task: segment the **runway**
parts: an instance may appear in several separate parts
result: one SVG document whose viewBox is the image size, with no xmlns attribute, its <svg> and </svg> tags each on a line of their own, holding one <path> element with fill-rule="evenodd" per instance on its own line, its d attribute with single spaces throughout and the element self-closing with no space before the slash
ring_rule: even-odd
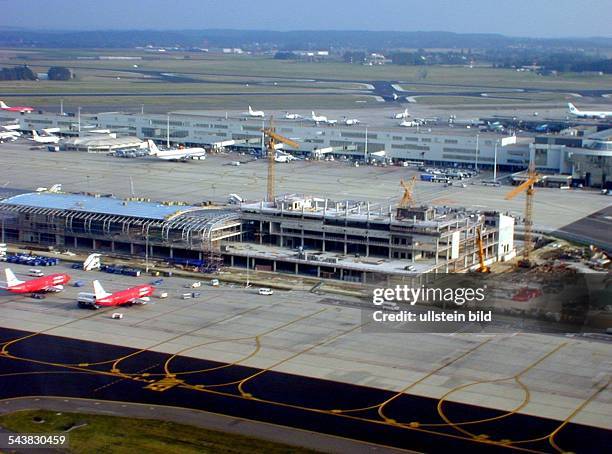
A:
<svg viewBox="0 0 612 454">
<path fill-rule="evenodd" d="M 610 440 L 610 431 L 564 421 L 558 421 L 521 414 L 516 411 L 502 411 L 413 395 L 272 371 L 242 366 L 236 363 L 224 363 L 55 336 L 0 328 L 0 399 L 28 396 L 52 396 L 121 401 L 196 409 L 323 433 L 381 445 L 426 452 L 472 452 L 604 452 Z M 608 386 L 605 382 L 581 405 L 586 405 Z M 538 364 L 556 351 L 558 347 L 539 359 Z M 520 386 L 520 373 L 515 379 Z M 130 340 L 127 335 L 124 343 L 129 344 Z"/>
</svg>

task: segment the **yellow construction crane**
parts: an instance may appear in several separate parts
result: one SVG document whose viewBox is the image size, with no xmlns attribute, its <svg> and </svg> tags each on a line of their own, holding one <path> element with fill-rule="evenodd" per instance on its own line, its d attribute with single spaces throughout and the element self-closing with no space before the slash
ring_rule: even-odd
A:
<svg viewBox="0 0 612 454">
<path fill-rule="evenodd" d="M 398 206 L 401 208 L 406 208 L 412 205 L 413 201 L 413 193 L 415 184 L 417 180 L 416 176 L 413 176 L 411 180 L 407 182 L 402 179 L 400 181 L 400 186 L 405 190 Z"/>
<path fill-rule="evenodd" d="M 529 166 L 527 176 L 527 180 L 506 194 L 505 199 L 510 200 L 522 192 L 526 192 L 526 198 L 524 218 L 524 247 L 523 260 L 519 262 L 519 266 L 530 267 L 531 265 L 530 258 L 533 247 L 532 235 L 533 219 L 533 202 L 535 191 L 534 185 L 539 181 L 540 177 L 536 172 L 533 162 Z"/>
<path fill-rule="evenodd" d="M 273 125 L 273 121 L 271 117 L 269 127 L 262 129 L 262 131 L 268 139 L 267 143 L 268 161 L 267 190 L 267 202 L 274 202 L 275 192 L 275 168 L 276 146 L 279 143 L 283 143 L 293 148 L 299 148 L 299 144 L 294 141 L 277 134 Z"/>
<path fill-rule="evenodd" d="M 478 271 L 482 273 L 489 273 L 490 271 L 489 267 L 485 264 L 485 257 L 483 241 L 482 236 L 482 231 L 481 227 L 477 227 L 477 241 L 479 261 L 479 267 Z"/>
</svg>

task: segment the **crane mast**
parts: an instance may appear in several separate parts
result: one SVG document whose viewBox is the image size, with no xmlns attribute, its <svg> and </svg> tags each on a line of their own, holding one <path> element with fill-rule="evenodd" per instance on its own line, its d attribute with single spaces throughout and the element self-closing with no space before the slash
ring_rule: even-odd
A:
<svg viewBox="0 0 612 454">
<path fill-rule="evenodd" d="M 539 181 L 540 177 L 536 172 L 534 163 L 531 162 L 528 169 L 527 180 L 505 195 L 505 199 L 510 200 L 524 191 L 526 195 L 525 201 L 524 222 L 524 244 L 523 261 L 518 264 L 528 267 L 531 265 L 530 259 L 533 248 L 533 206 L 535 191 L 534 185 Z"/>
<path fill-rule="evenodd" d="M 412 205 L 414 199 L 413 195 L 414 187 L 416 183 L 416 176 L 413 176 L 411 180 L 407 182 L 402 179 L 400 181 L 400 185 L 404 191 L 403 195 L 398 205 L 400 209 L 401 208 L 406 208 Z"/>
<path fill-rule="evenodd" d="M 273 124 L 273 120 L 271 117 L 269 127 L 261 130 L 267 138 L 267 153 L 268 163 L 267 186 L 267 191 L 266 202 L 274 202 L 275 198 L 275 172 L 276 150 L 276 145 L 279 143 L 283 143 L 293 148 L 299 148 L 299 144 L 294 141 L 276 133 Z"/>
</svg>

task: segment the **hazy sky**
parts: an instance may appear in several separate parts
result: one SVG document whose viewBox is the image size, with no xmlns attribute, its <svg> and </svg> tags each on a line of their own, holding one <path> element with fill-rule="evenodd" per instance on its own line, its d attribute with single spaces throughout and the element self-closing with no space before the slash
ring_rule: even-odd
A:
<svg viewBox="0 0 612 454">
<path fill-rule="evenodd" d="M 282 30 L 310 30 L 325 29 L 348 30 L 444 31 L 465 32 L 494 32 L 512 36 L 558 37 L 612 36 L 612 0 L 294 0 L 0 0 L 0 26 L 54 29 L 195 29 L 218 28 Z"/>
</svg>

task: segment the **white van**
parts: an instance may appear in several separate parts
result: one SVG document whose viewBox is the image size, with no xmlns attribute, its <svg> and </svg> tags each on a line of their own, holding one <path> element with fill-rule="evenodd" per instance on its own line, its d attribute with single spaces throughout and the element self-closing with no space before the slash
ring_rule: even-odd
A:
<svg viewBox="0 0 612 454">
<path fill-rule="evenodd" d="M 258 291 L 259 294 L 262 295 L 273 295 L 273 290 L 269 288 L 260 288 Z"/>
<path fill-rule="evenodd" d="M 43 277 L 44 275 L 44 273 L 39 269 L 32 269 L 28 270 L 28 275 L 34 277 Z"/>
</svg>

